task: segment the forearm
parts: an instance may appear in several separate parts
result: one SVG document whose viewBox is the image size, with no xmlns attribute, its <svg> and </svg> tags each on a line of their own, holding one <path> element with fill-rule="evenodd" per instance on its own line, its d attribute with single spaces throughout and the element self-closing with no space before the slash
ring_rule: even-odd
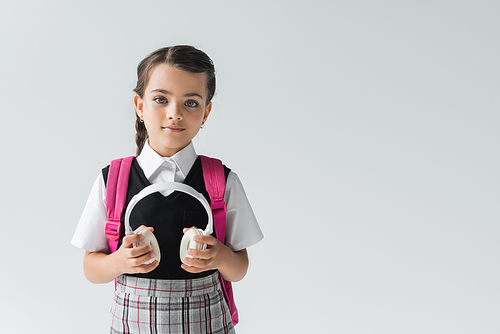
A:
<svg viewBox="0 0 500 334">
<path fill-rule="evenodd" d="M 119 249 L 115 252 L 109 255 L 101 252 L 92 252 L 86 251 L 84 262 L 84 273 L 88 280 L 94 283 L 106 283 L 111 281 L 122 274 L 147 273 L 155 269 L 159 265 L 157 260 L 149 264 L 145 264 L 155 257 L 151 245 L 146 245 L 133 248 L 133 244 L 144 240 L 143 234 L 130 234 L 125 236 Z M 152 228 L 141 226 L 139 230 L 146 229 L 153 231 Z"/>
<path fill-rule="evenodd" d="M 248 257 L 247 250 L 245 249 L 235 252 L 234 252 L 227 248 L 225 258 L 221 263 L 221 265 L 217 268 L 221 274 L 224 279 L 235 282 L 241 280 L 246 274 L 248 267 L 249 262 Z"/>
<path fill-rule="evenodd" d="M 107 283 L 111 281 L 122 274 L 117 268 L 114 253 L 109 255 L 101 252 L 91 252 L 87 251 L 85 255 L 84 262 L 84 273 L 86 277 L 90 282 L 95 283 Z"/>
</svg>

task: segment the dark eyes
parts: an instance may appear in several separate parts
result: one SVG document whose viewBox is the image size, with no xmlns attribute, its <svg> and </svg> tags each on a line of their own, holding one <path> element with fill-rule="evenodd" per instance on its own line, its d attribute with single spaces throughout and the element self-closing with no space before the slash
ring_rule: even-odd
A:
<svg viewBox="0 0 500 334">
<path fill-rule="evenodd" d="M 155 96 L 154 101 L 160 104 L 166 103 L 168 101 L 163 97 L 156 97 Z"/>
<path fill-rule="evenodd" d="M 193 108 L 198 106 L 198 103 L 196 101 L 192 100 L 189 100 L 185 102 L 185 105 L 188 107 Z"/>
<path fill-rule="evenodd" d="M 184 105 L 190 108 L 194 108 L 200 105 L 199 104 L 197 101 L 191 100 L 189 100 L 185 102 Z M 162 97 L 156 97 L 153 99 L 156 103 L 160 104 L 164 104 L 168 102 L 166 98 Z"/>
</svg>

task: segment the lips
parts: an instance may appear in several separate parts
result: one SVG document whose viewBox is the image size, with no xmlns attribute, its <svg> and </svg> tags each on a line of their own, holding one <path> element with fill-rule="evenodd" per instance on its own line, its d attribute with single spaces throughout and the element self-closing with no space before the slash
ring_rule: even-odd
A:
<svg viewBox="0 0 500 334">
<path fill-rule="evenodd" d="M 167 131 L 177 133 L 177 132 L 181 132 L 185 130 L 185 128 L 179 126 L 173 125 L 169 125 L 161 128 Z"/>
</svg>

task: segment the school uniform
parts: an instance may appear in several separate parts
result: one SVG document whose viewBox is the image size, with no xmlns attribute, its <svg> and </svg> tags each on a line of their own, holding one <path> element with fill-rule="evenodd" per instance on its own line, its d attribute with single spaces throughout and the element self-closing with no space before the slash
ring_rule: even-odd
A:
<svg viewBox="0 0 500 334">
<path fill-rule="evenodd" d="M 162 259 L 158 267 L 148 274 L 122 275 L 117 280 L 117 288 L 111 312 L 112 320 L 112 333 L 169 333 L 234 333 L 229 310 L 222 294 L 217 271 L 210 271 L 198 274 L 191 274 L 181 269 L 178 251 L 183 227 L 190 227 L 194 225 L 203 230 L 206 226 L 208 217 L 197 200 L 178 192 L 165 191 L 148 196 L 136 205 L 130 218 L 132 230 L 141 225 L 153 226 L 162 252 Z M 194 149 L 192 143 L 172 157 L 168 158 L 159 156 L 146 142 L 143 151 L 132 163 L 127 199 L 127 204 L 138 191 L 150 184 L 162 182 L 182 182 L 191 186 L 203 195 L 210 202 L 204 186 L 200 160 Z M 225 243 L 231 250 L 236 251 L 247 248 L 264 238 L 237 174 L 225 167 L 226 185 L 225 199 L 227 212 L 227 221 Z M 105 203 L 107 167 L 97 177 L 71 243 L 88 251 L 109 253 L 108 239 L 104 234 L 104 227 L 107 221 Z"/>
</svg>

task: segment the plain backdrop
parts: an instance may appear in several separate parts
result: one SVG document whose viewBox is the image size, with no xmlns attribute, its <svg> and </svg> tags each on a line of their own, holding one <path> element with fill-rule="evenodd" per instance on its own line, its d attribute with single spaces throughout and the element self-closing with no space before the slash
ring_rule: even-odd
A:
<svg viewBox="0 0 500 334">
<path fill-rule="evenodd" d="M 191 44 L 209 53 L 216 66 L 218 84 L 211 117 L 194 142 L 198 153 L 219 157 L 240 176 L 266 238 L 249 249 L 251 264 L 246 278 L 234 286 L 241 321 L 237 333 L 500 333 L 499 220 L 500 35 L 499 2 L 478 0 L 354 1 L 133 1 L 129 0 L 45 1 L 3 0 L 0 5 L 0 85 L 2 120 L 2 145 L 0 204 L 2 214 L 0 324 L 1 333 L 107 333 L 113 284 L 93 285 L 83 275 L 83 251 L 69 244 L 95 177 L 112 159 L 135 154 L 133 98 L 137 63 L 156 48 L 177 44 Z"/>
</svg>

